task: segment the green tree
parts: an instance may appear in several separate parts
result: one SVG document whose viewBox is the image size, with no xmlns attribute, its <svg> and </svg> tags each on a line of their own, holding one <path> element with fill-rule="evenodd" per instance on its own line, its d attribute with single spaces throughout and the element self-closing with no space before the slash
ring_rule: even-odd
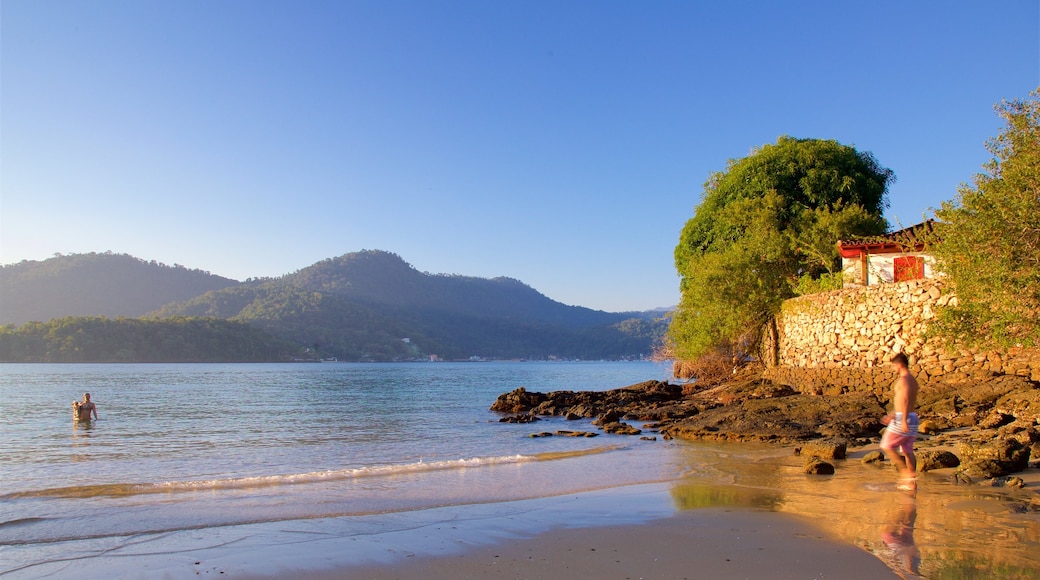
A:
<svg viewBox="0 0 1040 580">
<path fill-rule="evenodd" d="M 756 348 L 762 332 L 785 299 L 792 297 L 800 279 L 833 273 L 841 267 L 836 242 L 841 238 L 881 234 L 888 228 L 882 216 L 893 172 L 880 166 L 873 156 L 832 140 L 798 139 L 785 136 L 741 159 L 728 161 L 726 171 L 711 174 L 694 216 L 685 224 L 675 251 L 676 268 L 680 276 L 681 301 L 668 334 L 677 358 L 694 359 L 723 348 L 740 357 Z"/>
<path fill-rule="evenodd" d="M 956 305 L 942 310 L 932 328 L 946 339 L 987 346 L 1040 346 L 1040 92 L 1039 88 L 1026 99 L 1005 101 L 996 106 L 996 112 L 1007 122 L 1003 130 L 986 144 L 993 158 L 983 166 L 985 173 L 976 174 L 973 187 L 962 183 L 955 200 L 943 203 L 937 212 L 939 241 L 935 251 L 941 270 L 946 273 L 957 298 Z"/>
</svg>

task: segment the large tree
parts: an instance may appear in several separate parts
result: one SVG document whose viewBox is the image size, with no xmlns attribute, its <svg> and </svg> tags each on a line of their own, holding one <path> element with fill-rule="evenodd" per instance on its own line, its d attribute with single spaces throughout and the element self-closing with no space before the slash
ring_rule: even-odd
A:
<svg viewBox="0 0 1040 580">
<path fill-rule="evenodd" d="M 762 331 L 786 299 L 792 297 L 799 279 L 841 271 L 836 242 L 841 238 L 881 234 L 888 228 L 881 214 L 887 203 L 887 189 L 894 176 L 891 170 L 881 167 L 873 155 L 830 140 L 783 138 L 759 148 L 743 159 L 729 160 L 726 171 L 713 173 L 705 183 L 703 196 L 693 216 L 685 225 L 675 252 L 676 267 L 680 277 L 681 302 L 671 324 L 670 336 L 677 358 L 688 360 L 728 347 L 736 357 L 756 348 Z"/>
<path fill-rule="evenodd" d="M 983 166 L 985 172 L 975 176 L 973 186 L 962 185 L 955 200 L 943 203 L 937 212 L 940 241 L 936 249 L 940 267 L 946 273 L 958 300 L 955 306 L 941 311 L 934 328 L 948 338 L 986 346 L 1040 346 L 1040 91 L 1039 87 L 1028 99 L 1005 101 L 996 106 L 997 113 L 1007 122 L 1002 131 L 986 145 L 994 157 Z"/>
</svg>

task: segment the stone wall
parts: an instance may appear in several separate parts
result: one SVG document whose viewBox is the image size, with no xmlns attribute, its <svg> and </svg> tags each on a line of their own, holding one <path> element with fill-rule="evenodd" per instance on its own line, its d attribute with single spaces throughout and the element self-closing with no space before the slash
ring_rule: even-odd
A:
<svg viewBox="0 0 1040 580">
<path fill-rule="evenodd" d="M 886 364 L 895 352 L 904 352 L 910 360 L 912 373 L 922 382 L 963 383 L 1002 374 L 1020 375 L 1040 383 L 1040 350 L 1013 349 L 1002 352 L 981 352 L 977 349 L 962 348 L 950 350 L 924 335 L 928 323 L 935 315 L 937 309 L 956 300 L 945 288 L 942 280 L 928 279 L 845 289 L 799 297 L 786 301 L 776 320 L 775 332 L 766 340 L 766 378 L 795 387 L 798 391 L 828 394 L 860 390 L 886 391 L 896 376 Z"/>
</svg>

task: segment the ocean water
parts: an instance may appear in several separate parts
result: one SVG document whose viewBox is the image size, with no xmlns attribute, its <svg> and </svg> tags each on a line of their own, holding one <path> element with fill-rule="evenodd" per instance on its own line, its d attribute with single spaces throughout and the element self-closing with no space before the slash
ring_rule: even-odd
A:
<svg viewBox="0 0 1040 580">
<path fill-rule="evenodd" d="M 553 419 L 522 425 L 499 423 L 500 414 L 487 410 L 498 395 L 522 386 L 533 391 L 612 389 L 651 379 L 668 380 L 671 366 L 646 362 L 498 362 L 494 363 L 302 364 L 0 365 L 0 478 L 0 547 L 16 546 L 23 558 L 33 546 L 248 523 L 398 512 L 436 507 L 534 498 L 673 478 L 677 470 L 672 445 L 624 436 L 530 438 L 531 433 L 561 429 L 596 430 L 588 422 Z M 71 403 L 85 392 L 91 393 L 101 419 L 86 425 L 71 421 Z"/>
<path fill-rule="evenodd" d="M 605 390 L 670 376 L 670 365 L 645 362 L 309 364 L 0 365 L 0 578 L 111 576 L 134 578 L 196 577 L 200 555 L 224 562 L 251 546 L 260 567 L 265 556 L 290 553 L 307 544 L 303 538 L 346 537 L 339 558 L 369 557 L 386 552 L 384 543 L 362 541 L 408 530 L 485 521 L 468 541 L 519 534 L 559 525 L 605 525 L 682 510 L 718 507 L 775 511 L 810 519 L 825 533 L 875 554 L 903 577 L 950 578 L 1040 578 L 1040 498 L 1036 482 L 1021 491 L 955 484 L 946 472 L 922 474 L 919 491 L 911 497 L 895 489 L 893 469 L 863 466 L 857 456 L 837 463 L 834 477 L 806 476 L 790 447 L 640 439 L 632 436 L 530 438 L 532 433 L 562 429 L 599 431 L 588 422 L 554 418 L 523 425 L 501 423 L 488 408 L 500 394 L 522 386 L 532 391 Z M 85 425 L 72 422 L 70 403 L 86 390 L 97 404 L 101 420 Z M 140 566 L 164 564 L 150 572 Z M 534 517 L 549 510 L 549 520 Z"/>
</svg>

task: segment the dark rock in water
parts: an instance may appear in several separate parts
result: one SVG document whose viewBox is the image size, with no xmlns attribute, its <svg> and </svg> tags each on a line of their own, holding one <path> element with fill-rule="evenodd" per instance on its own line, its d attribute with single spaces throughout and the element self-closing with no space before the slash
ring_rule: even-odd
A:
<svg viewBox="0 0 1040 580">
<path fill-rule="evenodd" d="M 603 426 L 604 431 L 611 434 L 632 435 L 640 435 L 641 430 L 623 422 L 617 422 L 604 425 Z"/>
<path fill-rule="evenodd" d="M 861 460 L 862 464 L 871 464 L 880 463 L 885 461 L 885 456 L 883 452 L 879 451 L 872 451 L 863 456 Z"/>
<path fill-rule="evenodd" d="M 533 438 L 546 437 L 552 437 L 554 433 L 548 432 L 542 432 L 540 433 L 534 433 L 529 435 L 529 437 Z"/>
<path fill-rule="evenodd" d="M 499 422 L 510 423 L 523 424 L 535 422 L 540 420 L 539 418 L 533 415 L 525 414 L 510 416 L 499 419 Z"/>
<path fill-rule="evenodd" d="M 600 425 L 619 422 L 623 417 L 622 413 L 615 409 L 611 409 L 599 415 L 599 416 L 594 423 Z"/>
<path fill-rule="evenodd" d="M 826 440 L 812 441 L 805 444 L 802 448 L 801 455 L 808 459 L 815 458 L 831 460 L 838 459 L 846 459 L 848 442 L 839 439 L 835 440 L 831 440 Z"/>
<path fill-rule="evenodd" d="M 643 436 L 639 438 L 641 439 L 639 440 L 650 441 L 657 441 L 657 437 L 655 436 Z"/>
<path fill-rule="evenodd" d="M 998 477 L 1021 471 L 1027 468 L 1030 453 L 1030 449 L 1015 439 L 1008 438 L 987 444 L 977 444 L 965 443 L 960 446 L 962 470 L 971 476 L 991 478 Z"/>
<path fill-rule="evenodd" d="M 490 410 L 495 411 L 509 413 L 521 413 L 529 411 L 546 400 L 546 396 L 542 393 L 528 392 L 523 386 L 508 393 L 499 396 L 495 403 L 492 405 Z"/>
<path fill-rule="evenodd" d="M 594 432 L 578 431 L 562 430 L 558 430 L 554 433 L 559 436 L 582 437 L 595 437 L 599 434 Z"/>
<path fill-rule="evenodd" d="M 815 475 L 832 475 L 835 471 L 833 465 L 816 458 L 813 458 L 805 463 L 804 471 L 806 474 Z"/>
<path fill-rule="evenodd" d="M 916 453 L 918 470 L 923 472 L 937 469 L 957 467 L 961 464 L 960 459 L 954 454 L 948 451 L 932 450 L 924 450 Z"/>
<path fill-rule="evenodd" d="M 971 477 L 962 472 L 957 472 L 951 477 L 951 481 L 955 484 L 963 484 L 970 485 L 974 483 Z"/>
</svg>

